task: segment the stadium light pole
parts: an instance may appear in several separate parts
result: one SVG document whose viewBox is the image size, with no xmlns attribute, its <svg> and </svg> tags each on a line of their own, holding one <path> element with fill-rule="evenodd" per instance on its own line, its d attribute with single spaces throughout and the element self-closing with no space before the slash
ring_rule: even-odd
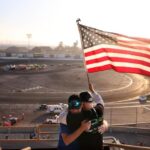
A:
<svg viewBox="0 0 150 150">
<path fill-rule="evenodd" d="M 28 51 L 30 48 L 30 39 L 32 38 L 32 34 L 31 33 L 27 33 L 29 34 L 26 34 L 28 41 Z"/>
</svg>

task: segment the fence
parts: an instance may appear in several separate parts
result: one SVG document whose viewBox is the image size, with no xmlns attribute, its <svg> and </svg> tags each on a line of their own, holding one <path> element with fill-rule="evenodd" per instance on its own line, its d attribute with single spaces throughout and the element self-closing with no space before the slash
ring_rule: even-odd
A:
<svg viewBox="0 0 150 150">
<path fill-rule="evenodd" d="M 105 107 L 105 118 L 108 122 L 110 126 L 113 125 L 132 125 L 132 124 L 137 126 L 141 124 L 142 123 L 148 124 L 147 125 L 149 128 L 150 126 L 148 123 L 150 123 L 150 105 L 138 105 L 136 106 L 119 106 L 109 107 Z"/>
</svg>

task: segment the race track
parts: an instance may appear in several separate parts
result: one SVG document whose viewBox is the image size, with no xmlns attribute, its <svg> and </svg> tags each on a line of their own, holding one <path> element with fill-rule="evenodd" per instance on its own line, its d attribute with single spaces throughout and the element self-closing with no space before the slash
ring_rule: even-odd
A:
<svg viewBox="0 0 150 150">
<path fill-rule="evenodd" d="M 12 60 L 8 62 L 6 61 L 1 62 L 1 66 L 8 64 L 32 64 L 36 63 L 41 64 L 45 64 L 49 67 L 45 70 L 39 71 L 11 71 L 7 72 L 1 71 L 0 74 L 1 78 L 0 79 L 0 87 L 1 85 L 0 94 L 0 103 L 47 103 L 66 102 L 68 96 L 74 93 L 80 93 L 81 91 L 88 90 L 87 78 L 84 67 L 82 61 L 56 60 Z M 96 90 L 100 93 L 106 102 L 117 101 L 129 99 L 145 94 L 149 92 L 149 78 L 145 76 L 135 74 L 131 74 L 119 73 L 112 70 L 105 71 L 89 74 L 90 81 L 94 86 Z"/>
</svg>

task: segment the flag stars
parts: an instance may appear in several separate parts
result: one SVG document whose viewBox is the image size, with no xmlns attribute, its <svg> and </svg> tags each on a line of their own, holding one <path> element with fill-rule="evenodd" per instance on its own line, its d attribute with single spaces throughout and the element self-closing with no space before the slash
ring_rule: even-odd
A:
<svg viewBox="0 0 150 150">
<path fill-rule="evenodd" d="M 116 42 L 115 43 L 115 38 L 112 37 L 111 33 L 108 33 L 103 31 L 88 27 L 80 25 L 80 31 L 83 43 L 83 48 L 86 48 L 100 44 L 115 44 Z"/>
</svg>

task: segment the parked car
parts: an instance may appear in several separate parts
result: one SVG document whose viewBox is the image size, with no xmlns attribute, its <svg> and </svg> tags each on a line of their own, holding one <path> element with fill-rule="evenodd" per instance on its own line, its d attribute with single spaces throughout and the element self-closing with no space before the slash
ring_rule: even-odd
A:
<svg viewBox="0 0 150 150">
<path fill-rule="evenodd" d="M 41 104 L 39 108 L 39 110 L 47 110 L 47 104 Z"/>
<path fill-rule="evenodd" d="M 21 118 L 14 116 L 10 114 L 8 115 L 6 115 L 2 116 L 3 126 L 11 126 L 17 123 Z"/>
<path fill-rule="evenodd" d="M 44 123 L 45 124 L 55 124 L 59 123 L 58 118 L 60 116 L 56 115 L 52 118 L 47 118 Z"/>
<path fill-rule="evenodd" d="M 18 119 L 17 117 L 12 117 L 7 120 L 11 122 L 11 125 L 13 125 L 17 123 Z"/>
<path fill-rule="evenodd" d="M 12 126 L 17 123 L 18 119 L 17 117 L 12 117 L 8 118 L 3 122 L 3 126 Z"/>
<path fill-rule="evenodd" d="M 45 112 L 50 113 L 54 113 L 58 114 L 62 112 L 63 111 L 63 107 L 60 105 L 47 105 L 47 111 Z"/>
</svg>

